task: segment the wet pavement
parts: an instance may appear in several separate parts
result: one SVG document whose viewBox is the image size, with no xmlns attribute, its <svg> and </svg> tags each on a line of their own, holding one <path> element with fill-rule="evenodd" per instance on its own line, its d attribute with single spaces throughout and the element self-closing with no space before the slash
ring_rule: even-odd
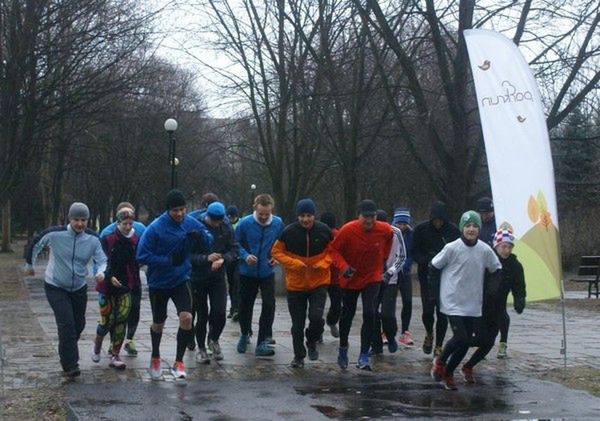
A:
<svg viewBox="0 0 600 421">
<path fill-rule="evenodd" d="M 534 375 L 563 365 L 561 352 L 562 322 L 560 313 L 541 309 L 527 309 L 521 317 L 511 312 L 512 321 L 509 342 L 509 359 L 497 360 L 495 348 L 477 368 L 478 383 L 474 386 L 459 385 L 457 393 L 444 391 L 428 377 L 432 357 L 424 354 L 420 348 L 424 333 L 420 319 L 420 298 L 414 297 L 412 329 L 417 346 L 373 358 L 374 372 L 359 371 L 352 364 L 345 372 L 336 367 L 337 342 L 326 330 L 318 361 L 306 361 L 305 369 L 291 369 L 289 363 L 293 357 L 290 332 L 291 324 L 284 297 L 278 297 L 274 331 L 276 356 L 269 358 L 255 358 L 252 343 L 245 355 L 235 351 L 240 326 L 228 320 L 220 342 L 225 356 L 224 360 L 206 365 L 196 365 L 193 352 L 187 352 L 184 360 L 188 373 L 188 381 L 175 381 L 168 370 L 174 359 L 177 324 L 174 307 L 170 306 L 161 348 L 164 381 L 151 382 L 147 370 L 150 358 L 150 335 L 151 313 L 146 290 L 143 295 L 141 321 L 135 338 L 140 355 L 135 358 L 123 357 L 129 367 L 124 371 L 109 369 L 106 341 L 101 362 L 95 365 L 90 357 L 98 314 L 96 294 L 90 284 L 86 326 L 80 345 L 82 376 L 74 382 L 64 382 L 58 361 L 56 325 L 43 290 L 43 261 L 34 277 L 21 278 L 17 267 L 0 272 L 0 341 L 5 357 L 1 381 L 3 394 L 15 389 L 63 385 L 72 419 L 321 419 L 328 418 L 351 419 L 423 417 L 490 419 L 600 419 L 600 400 L 587 393 L 568 389 L 556 384 L 538 380 Z M 599 367 L 600 333 L 588 313 L 569 312 L 567 323 L 569 346 L 568 365 Z M 350 338 L 350 361 L 358 358 L 360 315 L 358 311 Z M 254 321 L 258 320 L 260 300 L 256 301 Z"/>
<path fill-rule="evenodd" d="M 456 392 L 441 391 L 426 375 L 401 373 L 373 375 L 353 373 L 307 377 L 298 376 L 260 381 L 238 380 L 206 381 L 188 381 L 184 384 L 130 382 L 114 384 L 70 386 L 69 397 L 71 414 L 80 419 L 130 419 L 143 420 L 154 419 L 187 420 L 195 419 L 242 420 L 401 419 L 405 418 L 418 419 L 432 418 L 485 420 L 498 419 L 597 419 L 600 408 L 600 400 L 591 398 L 587 393 L 569 390 L 557 384 L 546 382 L 534 382 L 523 376 L 514 376 L 508 381 L 505 376 L 491 374 L 485 378 L 485 383 L 463 388 Z"/>
</svg>

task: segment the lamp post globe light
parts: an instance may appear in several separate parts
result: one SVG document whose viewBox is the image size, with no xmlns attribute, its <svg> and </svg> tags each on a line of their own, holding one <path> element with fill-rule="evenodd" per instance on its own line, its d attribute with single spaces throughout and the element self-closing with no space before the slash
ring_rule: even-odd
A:
<svg viewBox="0 0 600 421">
<path fill-rule="evenodd" d="M 176 167 L 178 163 L 175 156 L 176 152 L 176 144 L 174 136 L 174 133 L 177 129 L 178 125 L 176 119 L 168 118 L 164 124 L 164 128 L 167 132 L 169 137 L 169 161 L 171 168 L 171 189 L 176 189 Z"/>
<path fill-rule="evenodd" d="M 257 186 L 255 184 L 251 184 L 250 186 L 251 194 L 251 205 L 250 210 L 251 208 L 251 213 L 254 206 L 255 191 Z"/>
</svg>

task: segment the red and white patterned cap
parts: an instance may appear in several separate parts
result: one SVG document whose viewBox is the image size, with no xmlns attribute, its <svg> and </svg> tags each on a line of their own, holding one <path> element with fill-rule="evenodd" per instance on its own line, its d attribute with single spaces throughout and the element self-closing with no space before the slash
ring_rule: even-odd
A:
<svg viewBox="0 0 600 421">
<path fill-rule="evenodd" d="M 500 243 L 506 242 L 514 245 L 514 236 L 511 230 L 505 228 L 501 228 L 496 231 L 496 232 L 494 236 L 493 247 L 497 247 Z"/>
</svg>

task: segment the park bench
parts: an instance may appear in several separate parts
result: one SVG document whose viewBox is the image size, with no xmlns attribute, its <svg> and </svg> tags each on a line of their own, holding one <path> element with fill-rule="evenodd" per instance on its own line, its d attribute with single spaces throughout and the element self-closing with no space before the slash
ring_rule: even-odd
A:
<svg viewBox="0 0 600 421">
<path fill-rule="evenodd" d="M 591 298 L 592 293 L 595 294 L 596 298 L 599 298 L 599 292 L 600 262 L 600 256 L 582 256 L 576 277 L 571 279 L 574 282 L 588 282 L 588 298 Z M 592 292 L 592 285 L 596 291 Z"/>
</svg>

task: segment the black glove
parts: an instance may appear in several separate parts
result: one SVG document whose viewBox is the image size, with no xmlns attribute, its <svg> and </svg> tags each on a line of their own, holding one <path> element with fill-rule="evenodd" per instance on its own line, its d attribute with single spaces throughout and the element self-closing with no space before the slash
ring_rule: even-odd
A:
<svg viewBox="0 0 600 421">
<path fill-rule="evenodd" d="M 188 232 L 187 231 L 187 236 L 192 239 L 195 240 L 202 240 L 203 238 L 203 236 L 201 232 L 197 230 L 192 230 Z"/>
<path fill-rule="evenodd" d="M 128 240 L 124 239 L 118 239 L 113 246 L 110 255 L 110 259 L 113 264 L 119 266 L 123 266 L 127 264 L 135 255 L 135 251 L 132 244 Z"/>
<path fill-rule="evenodd" d="M 343 276 L 346 278 L 349 278 L 353 276 L 356 271 L 354 268 L 350 267 L 349 267 L 343 272 Z"/>
<path fill-rule="evenodd" d="M 428 275 L 427 280 L 428 286 L 427 303 L 431 306 L 437 305 L 439 300 L 440 292 L 441 275 L 441 271 L 434 266 L 430 263 L 428 267 Z"/>
<path fill-rule="evenodd" d="M 182 250 L 177 250 L 172 253 L 171 257 L 171 261 L 173 266 L 178 266 L 184 263 L 185 259 L 185 258 L 184 254 Z"/>
<path fill-rule="evenodd" d="M 524 309 L 526 304 L 526 300 L 525 297 L 514 298 L 514 308 L 517 313 L 520 314 L 522 313 Z"/>
</svg>

